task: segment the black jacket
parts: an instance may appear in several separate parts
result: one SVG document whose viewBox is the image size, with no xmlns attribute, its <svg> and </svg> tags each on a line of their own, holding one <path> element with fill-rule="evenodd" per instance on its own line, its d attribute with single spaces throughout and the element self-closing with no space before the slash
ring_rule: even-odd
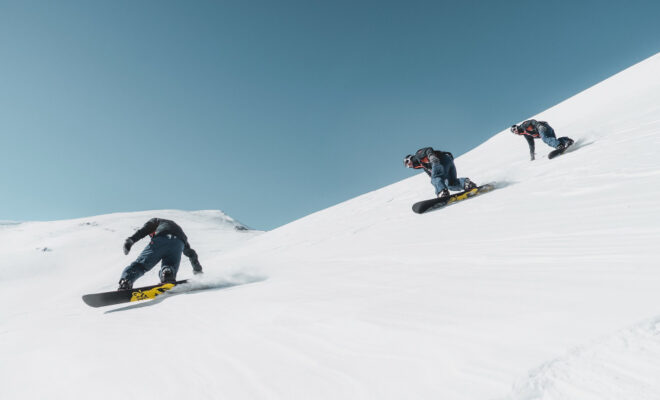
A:
<svg viewBox="0 0 660 400">
<path fill-rule="evenodd" d="M 431 147 L 427 147 L 418 150 L 412 157 L 414 169 L 423 169 L 430 177 L 431 175 L 432 165 L 435 163 L 440 163 L 444 157 L 448 157 L 453 161 L 453 155 L 449 152 L 435 150 Z"/>
<path fill-rule="evenodd" d="M 541 133 L 552 129 L 548 123 L 544 121 L 537 121 L 533 119 L 522 122 L 518 127 L 519 134 L 524 136 L 528 144 L 530 151 L 530 156 L 533 161 L 534 159 L 535 150 L 535 146 L 534 139 L 541 138 Z"/>
<path fill-rule="evenodd" d="M 198 270 L 196 266 L 199 265 L 197 253 L 190 246 L 187 237 L 180 226 L 173 221 L 165 219 L 156 218 L 152 218 L 141 228 L 129 237 L 133 242 L 136 242 L 148 235 L 153 237 L 170 234 L 175 236 L 184 242 L 184 247 L 183 254 L 189 258 L 195 270 Z"/>
</svg>

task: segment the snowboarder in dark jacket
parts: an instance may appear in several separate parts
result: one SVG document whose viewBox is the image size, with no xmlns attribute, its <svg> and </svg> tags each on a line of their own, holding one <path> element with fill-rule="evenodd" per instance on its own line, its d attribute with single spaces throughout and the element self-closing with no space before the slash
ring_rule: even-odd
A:
<svg viewBox="0 0 660 400">
<path fill-rule="evenodd" d="M 407 155 L 404 159 L 404 165 L 409 168 L 418 169 L 423 169 L 431 178 L 431 182 L 435 189 L 436 196 L 440 198 L 447 198 L 450 196 L 449 189 L 456 191 L 460 191 L 472 189 L 478 186 L 468 178 L 457 178 L 457 174 L 452 154 L 448 152 L 434 150 L 431 146 L 419 150 L 413 155 Z"/>
<path fill-rule="evenodd" d="M 124 269 L 119 282 L 119 289 L 131 289 L 134 281 L 153 268 L 156 264 L 162 260 L 159 276 L 162 283 L 175 281 L 181 258 L 182 253 L 189 258 L 195 274 L 202 273 L 202 267 L 199 262 L 197 254 L 190 246 L 187 237 L 179 225 L 168 219 L 152 218 L 145 225 L 126 240 L 123 247 L 124 254 L 128 254 L 133 244 L 148 235 L 152 238 L 150 242 L 134 262 Z"/>
<path fill-rule="evenodd" d="M 538 121 L 531 119 L 532 120 L 527 120 L 518 125 L 512 125 L 510 131 L 515 134 L 524 136 L 528 143 L 530 151 L 530 156 L 531 160 L 535 160 L 535 146 L 534 139 L 541 138 L 544 143 L 560 151 L 561 151 L 573 144 L 573 140 L 567 137 L 556 138 L 554 130 L 546 121 Z"/>
</svg>

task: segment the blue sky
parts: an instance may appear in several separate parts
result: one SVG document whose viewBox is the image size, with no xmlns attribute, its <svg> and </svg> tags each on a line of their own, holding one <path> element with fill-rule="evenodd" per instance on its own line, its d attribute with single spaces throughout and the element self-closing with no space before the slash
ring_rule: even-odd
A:
<svg viewBox="0 0 660 400">
<path fill-rule="evenodd" d="M 462 154 L 506 127 L 543 110 L 660 51 L 660 1 L 335 1 L 0 1 L 0 220 L 52 220 L 148 209 L 220 209 L 253 228 L 269 229 L 412 175 L 402 165 L 402 157 L 425 145 Z"/>
</svg>

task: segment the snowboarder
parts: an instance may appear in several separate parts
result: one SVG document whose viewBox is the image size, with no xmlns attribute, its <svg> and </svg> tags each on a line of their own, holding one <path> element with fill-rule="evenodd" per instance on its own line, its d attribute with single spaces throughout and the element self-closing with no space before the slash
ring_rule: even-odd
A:
<svg viewBox="0 0 660 400">
<path fill-rule="evenodd" d="M 534 139 L 541 138 L 544 143 L 554 148 L 560 153 L 564 151 L 568 147 L 574 143 L 574 141 L 567 137 L 556 138 L 554 130 L 546 121 L 538 121 L 531 119 L 532 120 L 527 120 L 518 125 L 515 124 L 510 127 L 510 131 L 515 134 L 524 136 L 528 143 L 530 151 L 530 157 L 532 161 L 535 159 L 535 146 Z"/>
<path fill-rule="evenodd" d="M 419 150 L 413 155 L 407 155 L 404 159 L 404 164 L 407 168 L 422 169 L 431 177 L 431 182 L 435 189 L 436 196 L 441 199 L 446 199 L 450 197 L 449 189 L 456 191 L 470 190 L 478 186 L 468 178 L 457 178 L 457 174 L 452 154 L 448 152 L 434 150 L 431 146 Z"/>
<path fill-rule="evenodd" d="M 148 235 L 152 238 L 150 242 L 134 262 L 124 269 L 119 282 L 119 289 L 131 289 L 134 281 L 153 268 L 162 259 L 161 269 L 159 275 L 161 283 L 170 282 L 175 282 L 181 258 L 182 253 L 189 258 L 195 274 L 202 273 L 202 267 L 199 263 L 197 253 L 191 248 L 186 236 L 180 226 L 171 220 L 156 218 L 152 218 L 140 229 L 131 236 L 125 240 L 123 247 L 124 254 L 128 254 L 133 244 Z"/>
</svg>

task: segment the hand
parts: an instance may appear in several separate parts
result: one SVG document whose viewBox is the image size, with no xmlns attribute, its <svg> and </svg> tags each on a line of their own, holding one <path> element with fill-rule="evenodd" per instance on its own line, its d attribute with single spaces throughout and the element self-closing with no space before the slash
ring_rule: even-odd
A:
<svg viewBox="0 0 660 400">
<path fill-rule="evenodd" d="M 127 238 L 123 246 L 123 251 L 126 256 L 130 251 L 131 248 L 134 243 L 134 242 L 131 238 Z"/>
<path fill-rule="evenodd" d="M 193 272 L 195 275 L 204 273 L 203 272 L 202 267 L 198 260 L 196 258 L 195 260 L 191 260 L 191 263 L 193 267 Z"/>
</svg>

